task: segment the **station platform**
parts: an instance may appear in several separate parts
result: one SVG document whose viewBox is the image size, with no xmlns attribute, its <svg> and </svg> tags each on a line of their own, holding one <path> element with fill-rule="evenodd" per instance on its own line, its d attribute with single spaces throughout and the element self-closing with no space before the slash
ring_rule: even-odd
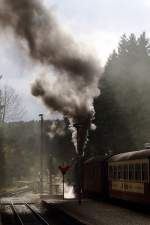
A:
<svg viewBox="0 0 150 225">
<path fill-rule="evenodd" d="M 96 201 L 88 199 L 81 200 L 83 204 L 79 205 L 77 200 L 70 200 L 50 199 L 46 199 L 48 200 L 43 200 L 44 204 L 48 205 L 48 206 L 53 208 L 58 209 L 58 213 L 62 212 L 65 215 L 70 217 L 71 218 L 75 219 L 76 223 L 72 224 L 91 225 L 143 225 L 150 225 L 150 217 L 149 215 L 145 215 L 141 213 L 133 211 L 130 209 L 120 207 L 115 205 L 100 201 Z"/>
</svg>

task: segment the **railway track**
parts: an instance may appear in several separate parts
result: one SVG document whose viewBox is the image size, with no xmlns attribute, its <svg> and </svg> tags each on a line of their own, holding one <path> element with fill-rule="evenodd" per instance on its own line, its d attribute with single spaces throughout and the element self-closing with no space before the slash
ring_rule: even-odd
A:
<svg viewBox="0 0 150 225">
<path fill-rule="evenodd" d="M 10 203 L 6 205 L 6 204 L 4 205 L 5 209 L 5 211 L 6 212 L 2 213 L 2 224 L 5 225 L 41 225 L 52 225 L 52 223 L 47 222 L 45 218 L 44 218 L 34 209 L 29 204 L 25 202 L 21 203 L 13 203 L 13 201 L 10 202 Z"/>
</svg>

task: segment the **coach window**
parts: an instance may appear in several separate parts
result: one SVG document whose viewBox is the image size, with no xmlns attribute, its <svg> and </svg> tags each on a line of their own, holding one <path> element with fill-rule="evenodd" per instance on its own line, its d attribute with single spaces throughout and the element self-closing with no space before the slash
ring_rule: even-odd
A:
<svg viewBox="0 0 150 225">
<path fill-rule="evenodd" d="M 120 179 L 124 179 L 124 165 L 121 165 L 120 168 Z"/>
<path fill-rule="evenodd" d="M 124 179 L 128 179 L 128 165 L 126 165 L 128 164 L 124 165 Z"/>
<path fill-rule="evenodd" d="M 109 178 L 113 178 L 113 167 L 111 166 L 109 166 Z"/>
<path fill-rule="evenodd" d="M 112 178 L 116 179 L 117 177 L 117 166 L 114 166 L 114 177 Z"/>
<path fill-rule="evenodd" d="M 135 180 L 140 181 L 141 181 L 141 165 L 139 164 L 135 164 Z"/>
<path fill-rule="evenodd" d="M 121 166 L 119 164 L 118 169 L 118 179 L 121 179 Z"/>
<path fill-rule="evenodd" d="M 133 164 L 129 164 L 129 180 L 134 180 L 134 165 Z"/>
<path fill-rule="evenodd" d="M 142 180 L 144 181 L 148 181 L 148 164 L 147 163 L 143 163 L 142 166 Z"/>
</svg>

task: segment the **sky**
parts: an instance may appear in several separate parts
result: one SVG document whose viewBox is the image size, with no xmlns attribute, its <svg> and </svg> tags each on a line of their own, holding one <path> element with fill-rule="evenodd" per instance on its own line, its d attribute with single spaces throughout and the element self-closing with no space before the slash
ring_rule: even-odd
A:
<svg viewBox="0 0 150 225">
<path fill-rule="evenodd" d="M 134 0 L 130 1 L 122 0 L 63 0 L 43 0 L 45 7 L 49 8 L 53 10 L 58 21 L 73 35 L 75 40 L 80 43 L 90 51 L 94 52 L 94 53 L 99 60 L 102 66 L 104 66 L 110 53 L 116 48 L 121 35 L 126 34 L 134 33 L 138 35 L 144 31 L 146 31 L 148 37 L 150 38 L 150 0 Z M 10 36 L 7 32 L 0 32 L 0 68 L 1 68 L 0 72 L 3 76 L 2 80 L 0 81 L 2 86 L 6 84 L 14 88 L 19 95 L 21 96 L 22 100 L 21 104 L 25 106 L 27 113 L 24 119 L 29 120 L 38 120 L 38 114 L 44 113 L 45 118 L 48 114 L 47 110 L 41 103 L 41 102 L 31 95 L 30 91 L 31 83 L 34 78 L 39 71 L 39 67 L 32 64 L 27 57 L 24 56 L 22 51 L 19 47 L 15 38 Z M 52 115 L 52 118 L 56 116 Z"/>
</svg>

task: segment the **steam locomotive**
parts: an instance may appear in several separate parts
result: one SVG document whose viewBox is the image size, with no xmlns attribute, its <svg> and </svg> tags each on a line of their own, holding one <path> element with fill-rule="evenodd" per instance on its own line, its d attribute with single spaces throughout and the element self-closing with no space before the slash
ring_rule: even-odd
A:
<svg viewBox="0 0 150 225">
<path fill-rule="evenodd" d="M 117 199 L 125 200 L 127 201 L 148 204 L 150 203 L 150 175 L 149 171 L 150 163 L 150 149 L 143 149 L 145 150 L 134 151 L 132 152 L 122 153 L 108 157 L 96 157 L 85 161 L 83 167 L 83 188 L 85 195 L 91 196 L 92 195 L 99 195 Z"/>
</svg>

